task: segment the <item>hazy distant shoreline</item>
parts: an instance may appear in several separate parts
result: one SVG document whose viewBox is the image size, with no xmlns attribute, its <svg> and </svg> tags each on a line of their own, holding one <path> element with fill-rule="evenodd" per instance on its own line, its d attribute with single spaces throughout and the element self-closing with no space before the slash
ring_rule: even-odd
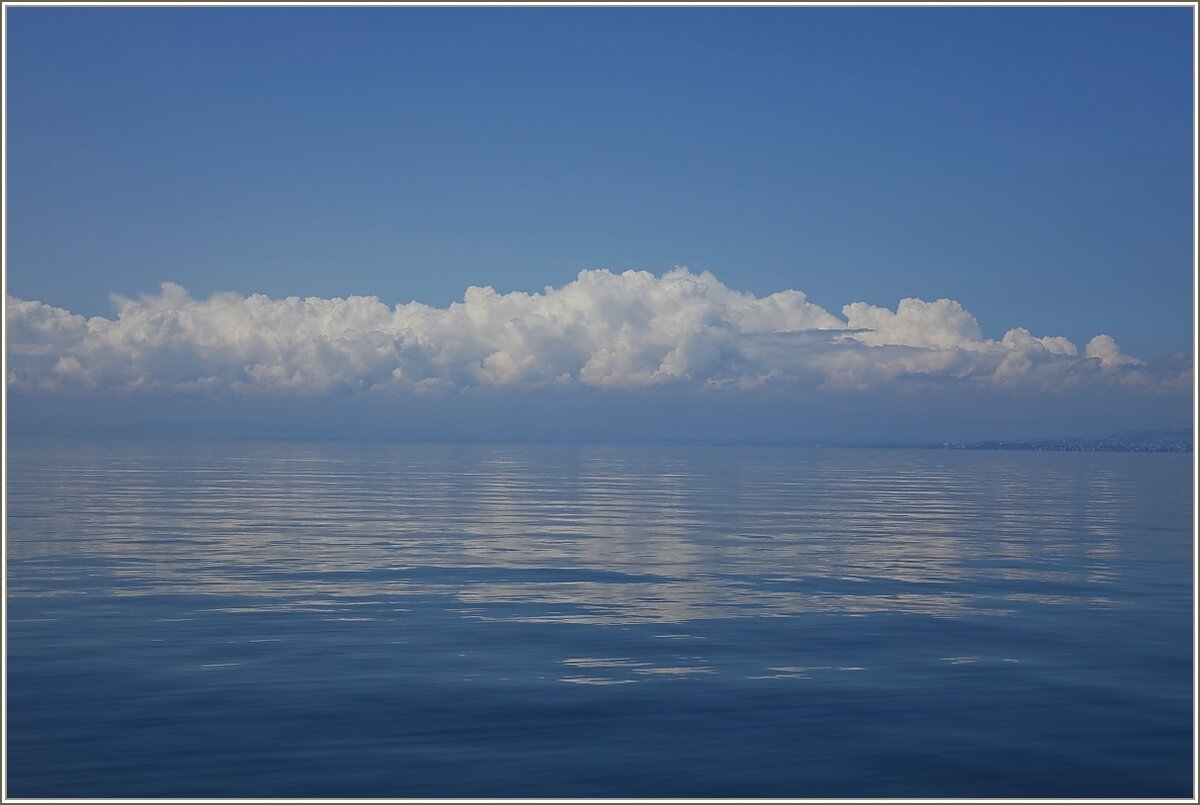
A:
<svg viewBox="0 0 1200 805">
<path fill-rule="evenodd" d="M 1158 452 L 1189 453 L 1193 451 L 1193 433 L 1189 428 L 1122 433 L 1097 437 L 1076 437 L 1021 440 L 989 440 L 969 442 L 946 442 L 941 446 L 947 449 L 1049 451 L 1084 452 Z"/>
<path fill-rule="evenodd" d="M 963 441 L 950 440 L 937 442 L 927 441 L 797 442 L 784 442 L 779 446 L 826 448 L 964 450 L 1067 452 L 1131 452 L 1154 453 L 1193 453 L 1193 432 L 1189 429 L 1163 429 L 1158 430 L 1127 432 L 1097 436 L 1056 437 L 1035 439 L 994 439 Z M 729 442 L 748 446 L 755 446 L 763 443 L 750 442 Z"/>
<path fill-rule="evenodd" d="M 540 444 L 665 447 L 715 447 L 845 449 L 1080 452 L 1193 453 L 1192 430 L 1177 429 L 1085 437 L 960 441 L 807 441 L 785 440 L 775 441 L 732 439 L 595 439 L 499 438 L 493 439 L 432 437 L 428 438 L 378 437 L 357 436 L 353 438 L 320 436 L 276 435 L 253 436 L 245 434 L 197 436 L 165 436 L 160 433 L 85 435 L 78 433 L 50 436 L 44 433 L 9 433 L 9 439 L 71 438 L 97 438 L 105 441 L 179 439 L 186 441 L 315 442 L 359 442 L 433 444 Z"/>
</svg>

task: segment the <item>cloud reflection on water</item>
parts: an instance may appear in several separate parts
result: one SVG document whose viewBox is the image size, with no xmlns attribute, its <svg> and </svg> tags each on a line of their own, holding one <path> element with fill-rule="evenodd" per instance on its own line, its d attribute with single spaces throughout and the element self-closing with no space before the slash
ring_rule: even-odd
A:
<svg viewBox="0 0 1200 805">
<path fill-rule="evenodd" d="M 75 556 L 107 570 L 89 581 L 113 595 L 194 595 L 226 610 L 322 612 L 333 618 L 396 617 L 433 596 L 467 619 L 604 624 L 677 623 L 723 618 L 905 612 L 944 617 L 1008 613 L 1031 603 L 1050 605 L 1082 601 L 1103 606 L 1124 524 L 1137 519 L 1136 502 L 1079 455 L 974 455 L 961 452 L 487 445 L 186 443 L 167 466 L 132 444 L 41 458 L 11 476 L 10 501 L 27 494 L 51 495 L 62 502 L 50 517 L 23 522 L 8 555 L 25 569 L 9 581 L 15 592 L 34 595 L 48 574 L 71 574 Z"/>
</svg>

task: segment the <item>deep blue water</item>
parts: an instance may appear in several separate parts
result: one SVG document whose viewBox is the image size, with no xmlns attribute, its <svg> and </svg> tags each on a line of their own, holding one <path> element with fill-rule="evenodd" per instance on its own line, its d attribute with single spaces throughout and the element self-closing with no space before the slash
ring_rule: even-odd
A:
<svg viewBox="0 0 1200 805">
<path fill-rule="evenodd" d="M 30 440 L 9 444 L 7 532 L 7 782 L 9 797 L 1192 797 L 1192 456 L 1170 455 L 779 448 Z"/>
</svg>

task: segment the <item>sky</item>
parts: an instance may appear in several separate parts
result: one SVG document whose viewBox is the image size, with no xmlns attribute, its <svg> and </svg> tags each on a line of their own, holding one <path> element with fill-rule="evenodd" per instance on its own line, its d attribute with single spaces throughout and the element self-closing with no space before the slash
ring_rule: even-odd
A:
<svg viewBox="0 0 1200 805">
<path fill-rule="evenodd" d="M 109 429 L 118 421 L 252 431 L 288 421 L 296 432 L 546 434 L 624 432 L 640 414 L 642 433 L 850 439 L 872 433 L 929 437 L 1036 435 L 1190 423 L 1193 392 L 1193 8 L 43 8 L 6 6 L 6 340 L 10 427 Z"/>
</svg>

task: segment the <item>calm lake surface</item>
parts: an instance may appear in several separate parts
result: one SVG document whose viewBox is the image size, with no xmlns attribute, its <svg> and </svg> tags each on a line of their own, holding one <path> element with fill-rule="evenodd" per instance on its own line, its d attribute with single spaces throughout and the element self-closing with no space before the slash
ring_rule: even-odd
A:
<svg viewBox="0 0 1200 805">
<path fill-rule="evenodd" d="M 7 795 L 21 797 L 1192 797 L 1192 455 L 708 447 L 26 440 L 9 444 L 7 530 Z"/>
</svg>

